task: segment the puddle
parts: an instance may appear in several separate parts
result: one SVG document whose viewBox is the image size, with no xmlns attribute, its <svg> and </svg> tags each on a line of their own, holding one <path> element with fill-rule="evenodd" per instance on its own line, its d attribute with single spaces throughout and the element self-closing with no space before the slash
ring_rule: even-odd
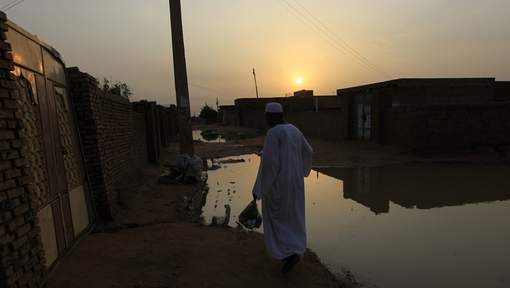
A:
<svg viewBox="0 0 510 288">
<path fill-rule="evenodd" d="M 226 143 L 226 139 L 223 138 L 223 136 L 211 130 L 201 131 L 203 130 L 194 130 L 192 131 L 193 139 L 194 141 L 198 141 L 206 143 Z"/>
<path fill-rule="evenodd" d="M 380 287 L 509 287 L 510 271 L 510 226 L 508 222 L 510 214 L 510 183 L 507 179 L 510 172 L 509 166 L 444 165 L 440 166 L 395 166 L 379 168 L 326 168 L 315 171 L 305 180 L 308 245 L 333 272 L 341 274 L 343 269 L 351 271 L 359 282 Z M 235 227 L 238 215 L 251 199 L 251 191 L 259 164 L 259 157 L 255 155 L 240 156 L 246 162 L 234 163 L 222 163 L 220 169 L 208 172 L 210 190 L 203 211 L 204 220 L 208 225 L 213 221 L 223 221 L 227 209 L 230 216 L 228 225 Z"/>
</svg>

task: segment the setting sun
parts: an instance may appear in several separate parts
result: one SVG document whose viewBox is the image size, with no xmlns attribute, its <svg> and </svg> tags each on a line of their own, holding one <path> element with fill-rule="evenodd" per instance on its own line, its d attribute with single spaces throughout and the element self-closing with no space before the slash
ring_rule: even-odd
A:
<svg viewBox="0 0 510 288">
<path fill-rule="evenodd" d="M 303 77 L 300 76 L 298 77 L 294 80 L 295 84 L 300 85 L 302 85 L 304 81 Z"/>
</svg>

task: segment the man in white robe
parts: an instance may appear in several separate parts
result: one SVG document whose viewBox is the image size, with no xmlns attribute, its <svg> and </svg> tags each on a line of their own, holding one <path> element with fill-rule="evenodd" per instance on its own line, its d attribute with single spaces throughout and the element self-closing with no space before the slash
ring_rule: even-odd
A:
<svg viewBox="0 0 510 288">
<path fill-rule="evenodd" d="M 305 252 L 306 246 L 304 177 L 308 176 L 311 170 L 313 150 L 300 130 L 293 125 L 285 122 L 283 116 L 283 109 L 280 103 L 269 103 L 266 107 L 266 120 L 270 128 L 267 133 L 257 177 L 253 190 L 254 199 L 262 199 L 262 211 L 265 243 L 270 256 L 283 261 L 282 274 L 290 271 L 294 265 L 298 263 Z"/>
</svg>

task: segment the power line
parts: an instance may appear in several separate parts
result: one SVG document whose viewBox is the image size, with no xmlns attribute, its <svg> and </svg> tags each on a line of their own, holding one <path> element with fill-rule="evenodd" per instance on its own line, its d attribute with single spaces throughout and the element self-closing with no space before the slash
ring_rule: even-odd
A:
<svg viewBox="0 0 510 288">
<path fill-rule="evenodd" d="M 1 7 L 0 9 L 6 11 L 11 9 L 19 5 L 25 1 L 26 0 L 15 0 Z"/>
<path fill-rule="evenodd" d="M 189 83 L 189 86 L 204 90 L 215 93 L 216 94 L 224 94 L 224 93 L 214 89 L 204 86 L 192 83 Z"/>
<path fill-rule="evenodd" d="M 376 65 L 370 62 L 370 60 L 368 59 L 357 50 L 350 45 L 341 37 L 336 34 L 324 24 L 324 22 L 320 20 L 321 19 L 312 14 L 310 10 L 308 9 L 302 4 L 297 0 L 292 0 L 299 6 L 309 15 L 330 35 L 334 38 L 335 38 L 340 42 L 350 51 L 375 68 L 375 69 L 380 70 Z M 384 71 L 379 71 L 385 74 L 389 74 Z"/>
<path fill-rule="evenodd" d="M 294 15 L 303 19 L 299 19 L 306 24 L 311 24 L 316 31 L 319 32 L 322 37 L 332 45 L 335 49 L 345 53 L 351 54 L 359 63 L 363 65 L 367 68 L 385 76 L 386 77 L 392 77 L 389 74 L 379 69 L 368 61 L 367 59 L 358 52 L 352 50 L 354 49 L 344 42 L 340 42 L 334 34 L 325 30 L 325 29 L 312 20 L 302 12 L 291 4 L 286 0 L 281 0 L 290 8 L 291 8 Z M 309 15 L 312 13 L 308 11 Z"/>
<path fill-rule="evenodd" d="M 307 11 L 307 15 L 286 0 L 281 1 L 285 4 L 284 7 L 290 12 L 299 20 L 306 25 L 311 25 L 313 29 L 317 31 L 321 37 L 322 37 L 334 48 L 340 52 L 350 54 L 354 58 L 361 64 L 367 68 L 373 71 L 386 77 L 391 78 L 391 75 L 382 70 L 373 64 L 365 57 L 359 52 L 338 36 L 333 33 L 322 21 L 311 13 L 308 9 L 301 4 L 294 0 L 303 10 Z"/>
<path fill-rule="evenodd" d="M 8 0 L 5 5 L 4 3 L 1 8 L 0 6 L 1 11 L 2 10 L 3 10 L 7 7 L 11 5 L 15 2 L 20 1 L 18 0 L 10 1 Z"/>
<path fill-rule="evenodd" d="M 390 78 L 392 77 L 387 73 L 378 68 L 374 65 L 369 62 L 366 58 L 356 51 L 345 42 L 341 42 L 337 39 L 337 36 L 330 32 L 329 33 L 322 27 L 312 20 L 301 11 L 295 7 L 286 0 L 281 0 L 286 4 L 288 8 L 292 9 L 292 11 L 290 10 L 297 18 L 303 18 L 299 20 L 306 22 L 305 24 L 311 24 L 316 31 L 332 46 L 337 50 L 341 51 L 341 52 L 350 54 L 353 57 L 361 64 L 367 68 L 375 72 Z M 310 12 L 307 13 L 311 14 Z"/>
</svg>

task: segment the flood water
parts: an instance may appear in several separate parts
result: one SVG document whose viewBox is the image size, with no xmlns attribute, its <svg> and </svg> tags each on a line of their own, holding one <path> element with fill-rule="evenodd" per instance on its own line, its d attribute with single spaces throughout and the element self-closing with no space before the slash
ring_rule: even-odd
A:
<svg viewBox="0 0 510 288">
<path fill-rule="evenodd" d="M 226 139 L 224 139 L 222 135 L 213 132 L 209 133 L 208 132 L 210 131 L 194 130 L 192 132 L 193 139 L 194 141 L 198 141 L 206 143 L 226 143 Z"/>
<path fill-rule="evenodd" d="M 342 274 L 343 268 L 351 271 L 359 282 L 371 287 L 510 287 L 510 166 L 457 164 L 434 166 L 395 166 L 371 168 L 331 169 L 322 169 L 315 171 L 305 180 L 308 245 L 334 273 Z M 221 164 L 222 168 L 208 173 L 210 189 L 203 212 L 204 221 L 211 224 L 213 217 L 224 218 L 227 204 L 230 208 L 230 226 L 236 226 L 237 216 L 251 199 L 251 191 L 259 164 L 259 157 L 255 155 L 245 155 L 237 158 L 246 159 L 244 163 Z"/>
</svg>

